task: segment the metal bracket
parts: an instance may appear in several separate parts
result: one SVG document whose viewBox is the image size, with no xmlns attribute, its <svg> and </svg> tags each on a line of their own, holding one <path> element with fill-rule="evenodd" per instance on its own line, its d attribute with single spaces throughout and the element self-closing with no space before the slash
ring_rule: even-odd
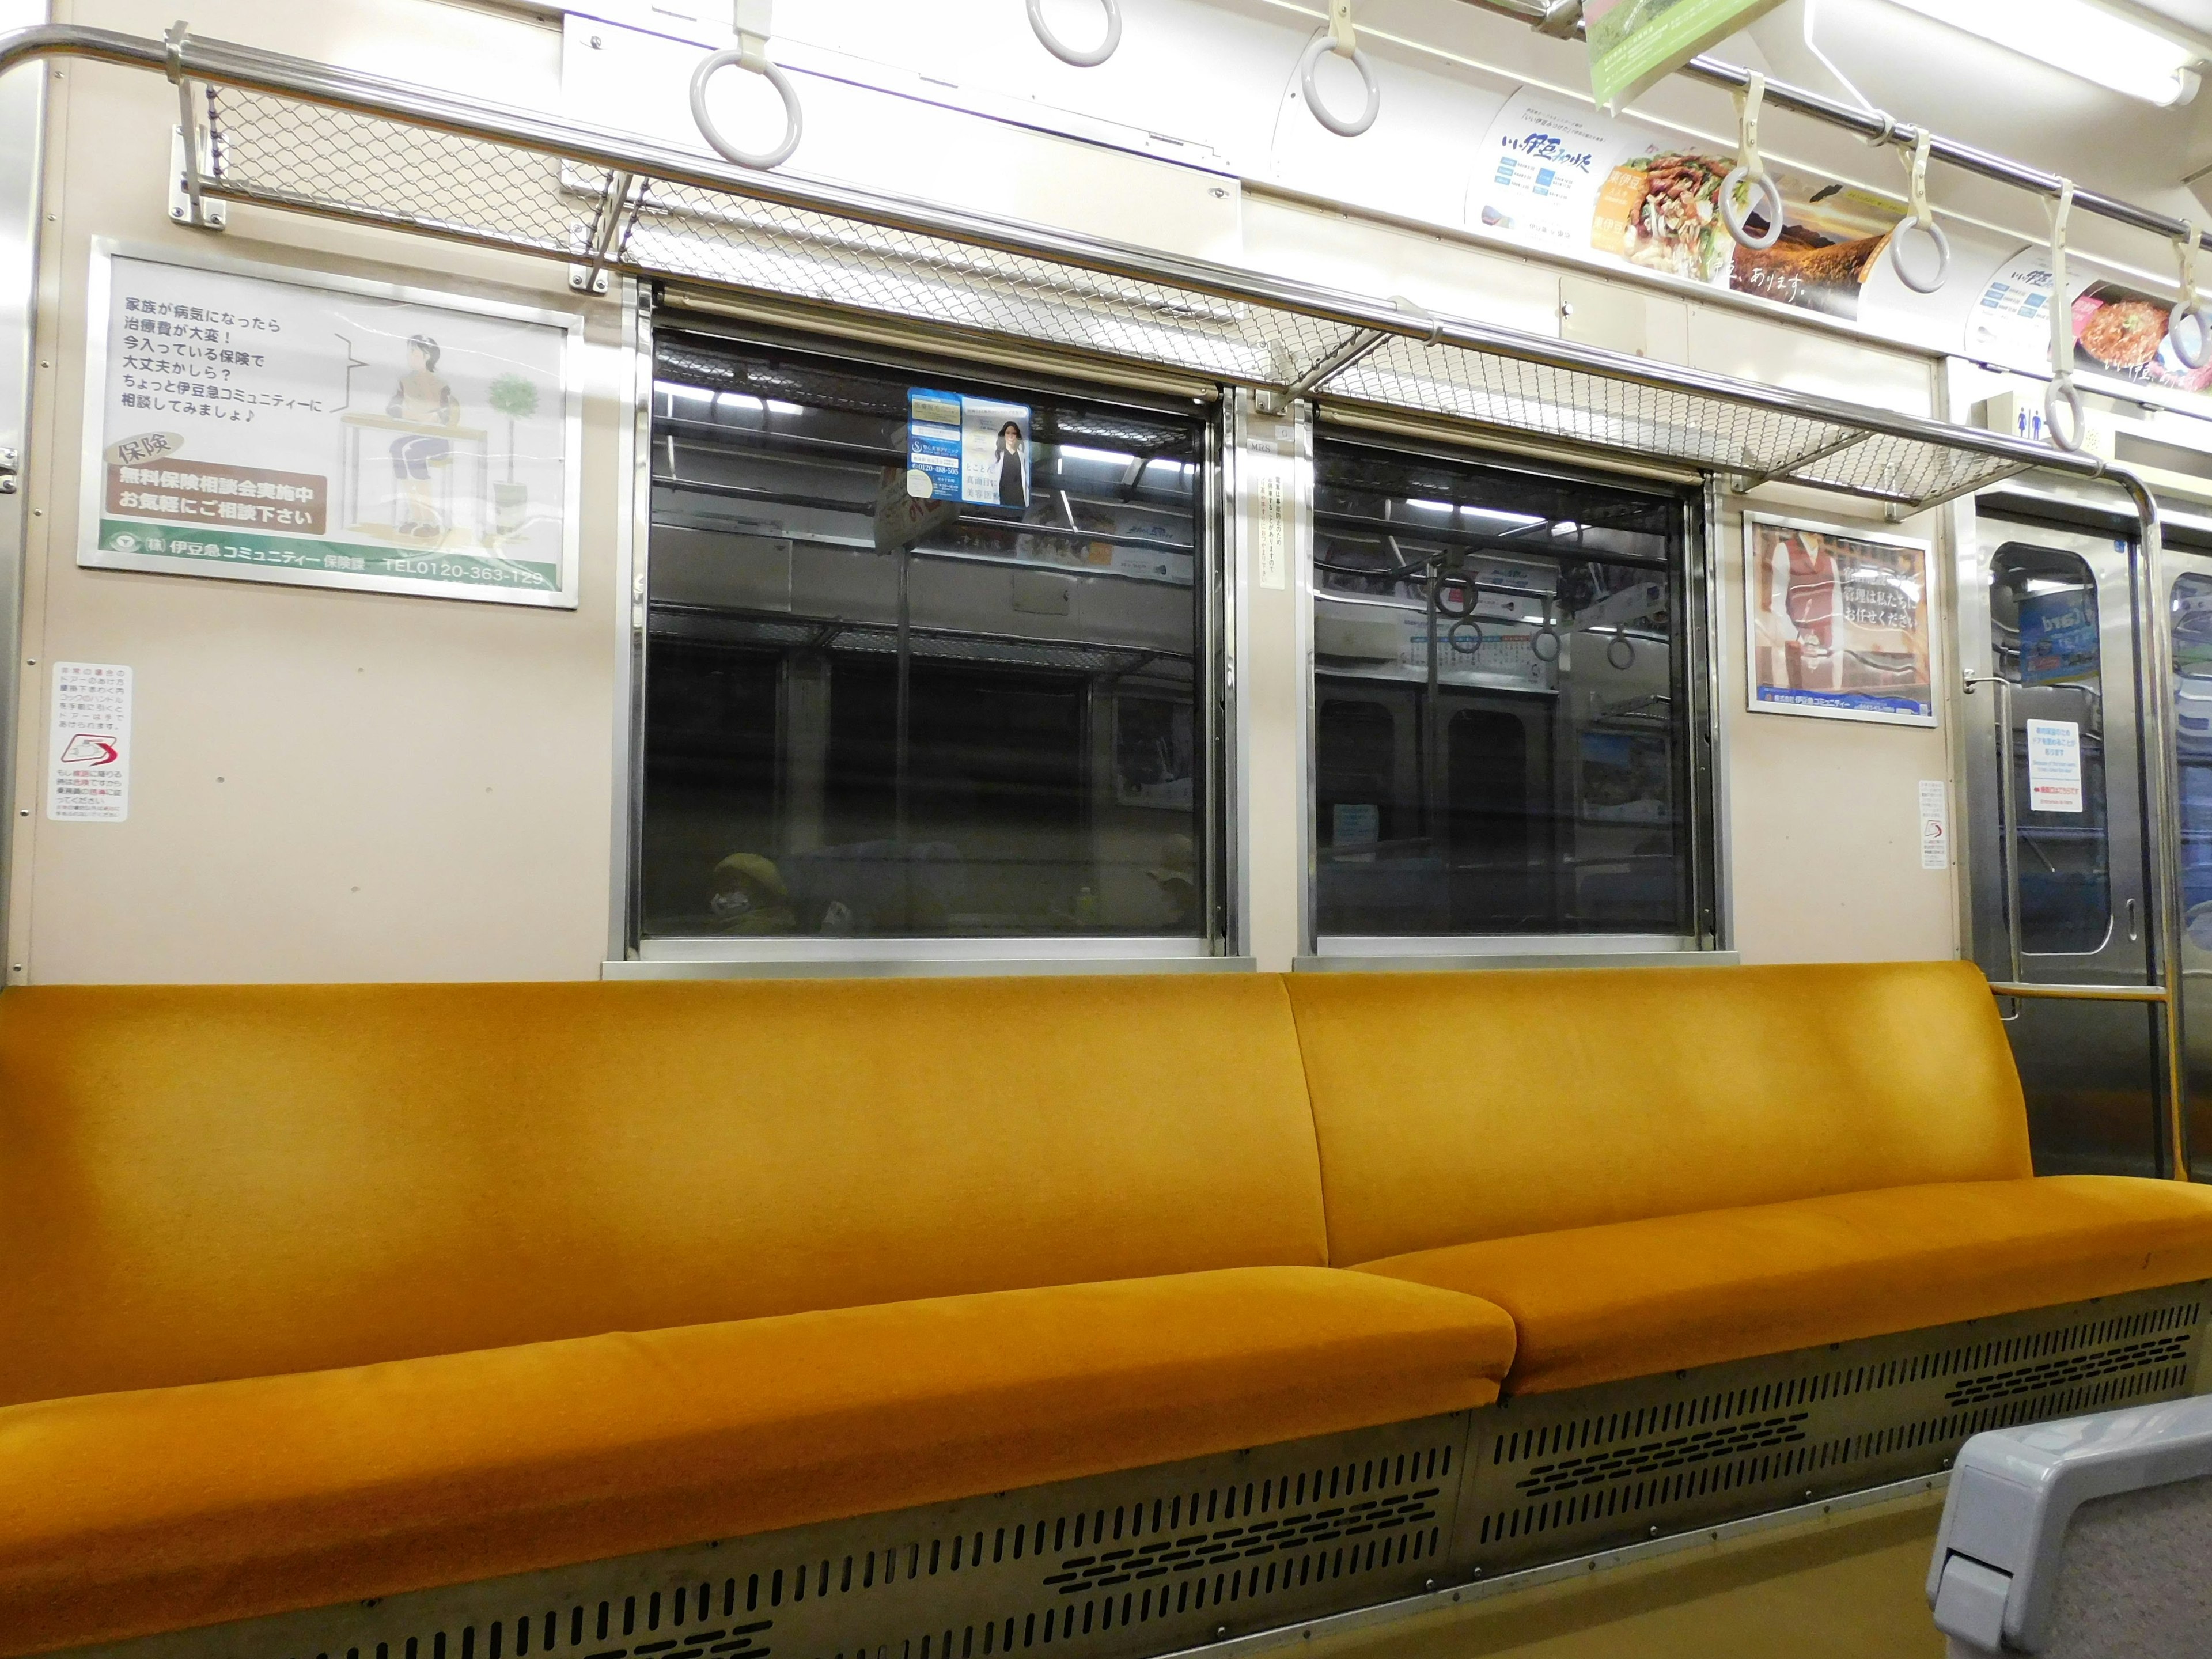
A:
<svg viewBox="0 0 2212 1659">
<path fill-rule="evenodd" d="M 569 266 L 568 284 L 572 290 L 602 295 L 610 291 L 609 263 L 627 236 L 623 228 L 626 212 L 642 202 L 643 190 L 636 176 L 624 170 L 611 173 L 599 204 L 587 263 Z M 635 223 L 634 211 L 628 216 Z M 638 201 L 631 201 L 634 191 Z"/>
<path fill-rule="evenodd" d="M 11 495 L 18 492 L 21 470 L 20 452 L 14 447 L 0 447 L 0 495 Z"/>
<path fill-rule="evenodd" d="M 217 231 L 227 228 L 227 204 L 206 198 L 204 181 L 216 171 L 210 124 L 199 119 L 195 111 L 195 82 L 184 73 L 183 53 L 187 34 L 186 25 L 179 21 L 165 35 L 169 76 L 178 88 L 179 120 L 172 131 L 170 167 L 169 216 L 173 222 Z"/>
</svg>

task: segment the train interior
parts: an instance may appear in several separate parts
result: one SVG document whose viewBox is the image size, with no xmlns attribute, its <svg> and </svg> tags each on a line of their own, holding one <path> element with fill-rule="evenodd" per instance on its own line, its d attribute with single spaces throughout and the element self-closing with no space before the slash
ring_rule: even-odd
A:
<svg viewBox="0 0 2212 1659">
<path fill-rule="evenodd" d="M 0 3 L 0 1659 L 1940 1659 L 2202 1653 L 2212 1598 L 2212 307 L 2197 284 L 2212 210 L 2212 9 L 2165 0 L 337 0 Z"/>
</svg>

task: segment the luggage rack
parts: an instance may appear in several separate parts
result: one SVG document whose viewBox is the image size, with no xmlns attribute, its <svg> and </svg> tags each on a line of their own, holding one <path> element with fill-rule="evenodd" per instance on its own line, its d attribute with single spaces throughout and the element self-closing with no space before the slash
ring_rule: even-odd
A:
<svg viewBox="0 0 2212 1659">
<path fill-rule="evenodd" d="M 190 34 L 180 25 L 161 41 L 88 27 L 46 25 L 0 37 L 0 70 L 33 58 L 76 56 L 155 70 L 174 82 L 196 142 L 180 146 L 178 218 L 202 224 L 227 204 L 302 212 L 568 262 L 577 288 L 599 292 L 611 272 L 698 284 L 1052 346 L 1088 357 L 1431 416 L 1589 449 L 1683 463 L 1745 481 L 1796 483 L 1919 511 L 2036 466 L 2095 477 L 2105 465 L 2023 441 L 1713 374 L 1206 262 L 722 162 L 626 135 Z"/>
<path fill-rule="evenodd" d="M 1176 373 L 1285 395 L 1438 417 L 1471 428 L 1702 470 L 1745 489 L 1781 482 L 1881 501 L 1895 515 L 1926 510 L 2035 468 L 2124 489 L 2141 523 L 2136 607 L 2148 747 L 2168 763 L 2152 769 L 2160 969 L 2158 983 L 2138 987 L 1996 984 L 1998 995 L 2142 1001 L 2158 1011 L 2168 1101 L 2183 1100 L 2178 794 L 2158 509 L 2148 487 L 2128 468 L 2003 434 L 1829 399 L 1358 295 L 1087 236 L 734 165 L 629 135 L 234 44 L 196 38 L 179 22 L 161 40 L 76 25 L 40 25 L 0 34 L 0 73 L 25 62 L 72 57 L 158 72 L 176 85 L 180 115 L 171 181 L 179 222 L 218 226 L 228 203 L 290 211 L 565 261 L 577 290 L 604 293 L 613 272 L 946 329 L 968 337 L 1038 343 L 1102 363 Z M 2177 1172 L 2186 1169 L 2178 1108 L 2168 1114 Z"/>
</svg>

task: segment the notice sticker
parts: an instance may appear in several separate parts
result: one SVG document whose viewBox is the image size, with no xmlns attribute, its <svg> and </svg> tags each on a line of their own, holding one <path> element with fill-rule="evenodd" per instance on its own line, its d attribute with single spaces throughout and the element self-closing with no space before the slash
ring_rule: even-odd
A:
<svg viewBox="0 0 2212 1659">
<path fill-rule="evenodd" d="M 1945 781 L 1924 780 L 1918 782 L 1918 812 L 1921 863 L 1924 871 L 1941 871 L 1950 867 L 1950 830 L 1948 808 L 1948 787 Z"/>
<path fill-rule="evenodd" d="M 55 664 L 48 817 L 56 822 L 124 822 L 128 817 L 132 672 L 128 666 L 64 662 Z"/>
<path fill-rule="evenodd" d="M 2030 811 L 2043 813 L 2081 813 L 2084 810 L 2079 726 L 2076 722 L 2032 720 L 2026 722 Z"/>
<path fill-rule="evenodd" d="M 1280 590 L 1287 588 L 1291 497 L 1291 465 L 1297 449 L 1295 427 L 1288 424 L 1255 425 L 1247 434 L 1246 448 L 1252 453 L 1250 495 L 1254 535 L 1254 561 L 1256 580 L 1261 588 Z"/>
</svg>

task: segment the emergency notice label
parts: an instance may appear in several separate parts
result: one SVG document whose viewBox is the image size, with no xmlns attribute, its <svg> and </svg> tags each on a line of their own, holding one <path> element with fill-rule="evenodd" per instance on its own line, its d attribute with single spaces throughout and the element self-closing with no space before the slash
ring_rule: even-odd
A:
<svg viewBox="0 0 2212 1659">
<path fill-rule="evenodd" d="M 2081 813 L 2084 805 L 2079 724 L 2069 721 L 2030 720 L 2026 722 L 2030 811 L 2040 813 Z"/>
<path fill-rule="evenodd" d="M 122 822 L 128 818 L 133 670 L 125 665 L 62 662 L 54 665 L 48 817 L 54 821 Z"/>
</svg>

